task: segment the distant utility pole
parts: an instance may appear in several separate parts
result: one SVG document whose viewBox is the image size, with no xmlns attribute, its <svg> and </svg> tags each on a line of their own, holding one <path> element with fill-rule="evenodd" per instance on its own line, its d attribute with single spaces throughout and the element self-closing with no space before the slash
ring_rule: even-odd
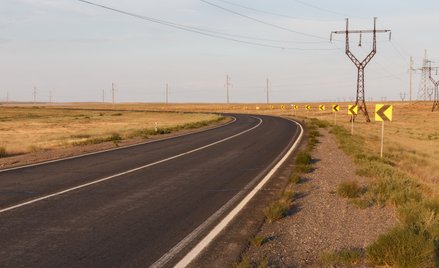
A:
<svg viewBox="0 0 439 268">
<path fill-rule="evenodd" d="M 170 103 L 169 102 L 169 86 L 167 82 L 166 84 L 166 104 Z"/>
<path fill-rule="evenodd" d="M 437 108 L 439 111 L 439 80 L 436 80 L 433 78 L 431 73 L 432 69 L 434 69 L 436 70 L 436 74 L 437 76 L 439 67 L 431 67 L 431 61 L 429 64 L 429 77 L 431 81 L 434 85 L 435 87 L 434 92 L 434 96 L 433 103 L 432 112 Z"/>
<path fill-rule="evenodd" d="M 49 102 L 51 105 L 52 101 L 52 91 L 50 91 L 49 94 Z"/>
<path fill-rule="evenodd" d="M 412 99 L 412 73 L 414 69 L 413 68 L 414 60 L 413 62 L 413 57 L 411 56 L 410 55 L 409 71 L 409 100 L 411 103 Z"/>
<path fill-rule="evenodd" d="M 36 99 L 37 91 L 36 87 L 34 85 L 33 98 L 33 103 L 35 104 L 36 103 Z"/>
<path fill-rule="evenodd" d="M 405 92 L 401 92 L 400 95 L 400 99 L 401 97 L 402 102 L 404 102 L 407 95 Z"/>
<path fill-rule="evenodd" d="M 102 92 L 102 103 L 105 103 L 105 89 L 103 89 Z"/>
<path fill-rule="evenodd" d="M 115 86 L 113 81 L 112 83 L 112 102 L 114 105 L 115 101 Z"/>
<path fill-rule="evenodd" d="M 9 93 L 7 90 L 6 97 L 6 101 L 8 104 L 9 100 Z"/>
<path fill-rule="evenodd" d="M 345 52 L 358 69 L 357 82 L 357 87 L 356 100 L 355 105 L 358 105 L 358 110 L 363 112 L 367 122 L 370 122 L 370 120 L 367 109 L 365 96 L 364 75 L 364 70 L 366 66 L 374 56 L 376 53 L 376 33 L 384 33 L 389 32 L 389 40 L 391 37 L 391 30 L 376 30 L 376 22 L 377 18 L 375 16 L 374 21 L 374 30 L 358 30 L 348 31 L 349 19 L 346 19 L 346 31 L 335 31 L 331 32 L 331 42 L 332 40 L 332 34 L 345 34 L 345 39 L 346 45 Z M 362 44 L 362 33 L 373 33 L 373 47 L 372 51 L 368 54 L 364 60 L 360 62 L 352 53 L 349 48 L 349 34 L 360 34 L 360 39 L 359 46 L 363 45 Z M 352 120 L 356 119 L 352 116 Z"/>
<path fill-rule="evenodd" d="M 269 103 L 269 90 L 270 92 L 269 84 L 269 80 L 267 77 L 266 82 L 266 101 L 268 105 Z"/>
<path fill-rule="evenodd" d="M 226 96 L 227 104 L 231 103 L 230 102 L 229 95 L 229 87 L 232 86 L 231 82 L 230 82 L 231 80 L 229 76 L 230 75 L 226 75 Z"/>
<path fill-rule="evenodd" d="M 418 94 L 417 99 L 426 101 L 427 99 L 427 92 L 429 73 L 429 61 L 427 57 L 427 49 L 426 51 L 425 49 L 424 54 L 423 64 L 422 67 L 418 69 L 421 70 L 421 78 L 419 86 Z"/>
</svg>

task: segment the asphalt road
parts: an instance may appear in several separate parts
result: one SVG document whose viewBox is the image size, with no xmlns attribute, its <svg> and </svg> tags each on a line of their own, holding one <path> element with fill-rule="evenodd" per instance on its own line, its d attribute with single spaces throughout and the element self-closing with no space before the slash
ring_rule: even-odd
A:
<svg viewBox="0 0 439 268">
<path fill-rule="evenodd" d="M 285 119 L 263 116 L 235 115 L 235 122 L 219 128 L 184 136 L 47 164 L 0 172 L 0 267 L 147 267 L 155 263 L 220 209 L 233 197 L 242 195 L 249 191 L 249 186 L 267 172 L 298 136 L 299 131 L 296 124 Z M 216 223 L 212 222 L 179 251 L 161 264 L 172 266 Z"/>
</svg>

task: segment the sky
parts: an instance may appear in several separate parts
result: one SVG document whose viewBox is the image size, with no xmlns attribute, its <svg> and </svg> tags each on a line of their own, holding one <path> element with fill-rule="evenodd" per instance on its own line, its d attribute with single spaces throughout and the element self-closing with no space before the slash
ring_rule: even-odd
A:
<svg viewBox="0 0 439 268">
<path fill-rule="evenodd" d="M 353 30 L 368 30 L 373 28 L 373 17 L 378 17 L 377 29 L 391 30 L 392 38 L 386 33 L 379 33 L 377 39 L 377 53 L 366 68 L 365 92 L 367 100 L 401 100 L 401 96 L 409 96 L 409 57 L 413 56 L 415 68 L 421 68 L 425 49 L 429 59 L 439 64 L 438 1 L 386 0 L 351 1 L 343 0 L 164 0 L 89 0 L 94 3 L 140 16 L 131 16 L 75 0 L 1 0 L 0 8 L 0 101 L 32 101 L 35 87 L 37 101 L 77 102 L 110 102 L 113 82 L 116 102 L 166 102 L 166 84 L 169 85 L 169 102 L 189 103 L 200 102 L 221 103 L 226 101 L 226 75 L 230 77 L 230 103 L 266 103 L 266 86 L 268 78 L 270 102 L 287 103 L 351 101 L 356 95 L 357 69 L 345 54 L 345 35 L 333 35 L 333 42 L 329 40 L 331 31 L 345 30 L 345 18 L 349 18 L 349 27 Z M 371 34 L 362 34 L 362 47 L 358 46 L 359 35 L 351 34 L 350 39 L 350 50 L 361 60 L 372 50 Z M 417 98 L 421 74 L 418 70 L 413 74 L 412 93 L 413 99 Z"/>
</svg>

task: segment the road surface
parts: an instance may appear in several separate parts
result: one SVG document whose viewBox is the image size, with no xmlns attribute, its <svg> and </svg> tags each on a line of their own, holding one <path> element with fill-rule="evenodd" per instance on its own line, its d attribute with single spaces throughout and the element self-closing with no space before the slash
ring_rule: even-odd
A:
<svg viewBox="0 0 439 268">
<path fill-rule="evenodd" d="M 299 135 L 299 128 L 294 122 L 284 119 L 266 116 L 234 115 L 237 121 L 221 127 L 193 134 L 50 163 L 0 172 L 0 262 L 2 267 L 125 267 L 172 266 L 182 258 L 250 189 L 280 158 Z"/>
</svg>

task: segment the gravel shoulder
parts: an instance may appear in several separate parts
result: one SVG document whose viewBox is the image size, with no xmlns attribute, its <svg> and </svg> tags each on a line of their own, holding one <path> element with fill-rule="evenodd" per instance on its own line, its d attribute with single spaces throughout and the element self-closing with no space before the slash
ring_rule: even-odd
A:
<svg viewBox="0 0 439 268">
<path fill-rule="evenodd" d="M 294 202 L 294 206 L 287 217 L 271 224 L 265 222 L 260 229 L 258 237 L 268 238 L 267 242 L 260 246 L 250 245 L 244 255 L 254 262 L 260 262 L 267 259 L 270 267 L 321 267 L 320 258 L 321 254 L 326 251 L 337 251 L 343 249 L 361 249 L 372 243 L 381 234 L 386 232 L 396 224 L 396 217 L 392 207 L 370 207 L 366 209 L 361 209 L 353 206 L 348 200 L 337 195 L 336 188 L 342 181 L 355 180 L 364 185 L 367 179 L 360 177 L 355 174 L 356 167 L 352 160 L 343 152 L 339 149 L 335 138 L 324 129 L 320 129 L 319 143 L 313 152 L 313 158 L 315 162 L 313 171 L 305 175 L 302 182 L 296 186 L 297 197 Z"/>
</svg>

